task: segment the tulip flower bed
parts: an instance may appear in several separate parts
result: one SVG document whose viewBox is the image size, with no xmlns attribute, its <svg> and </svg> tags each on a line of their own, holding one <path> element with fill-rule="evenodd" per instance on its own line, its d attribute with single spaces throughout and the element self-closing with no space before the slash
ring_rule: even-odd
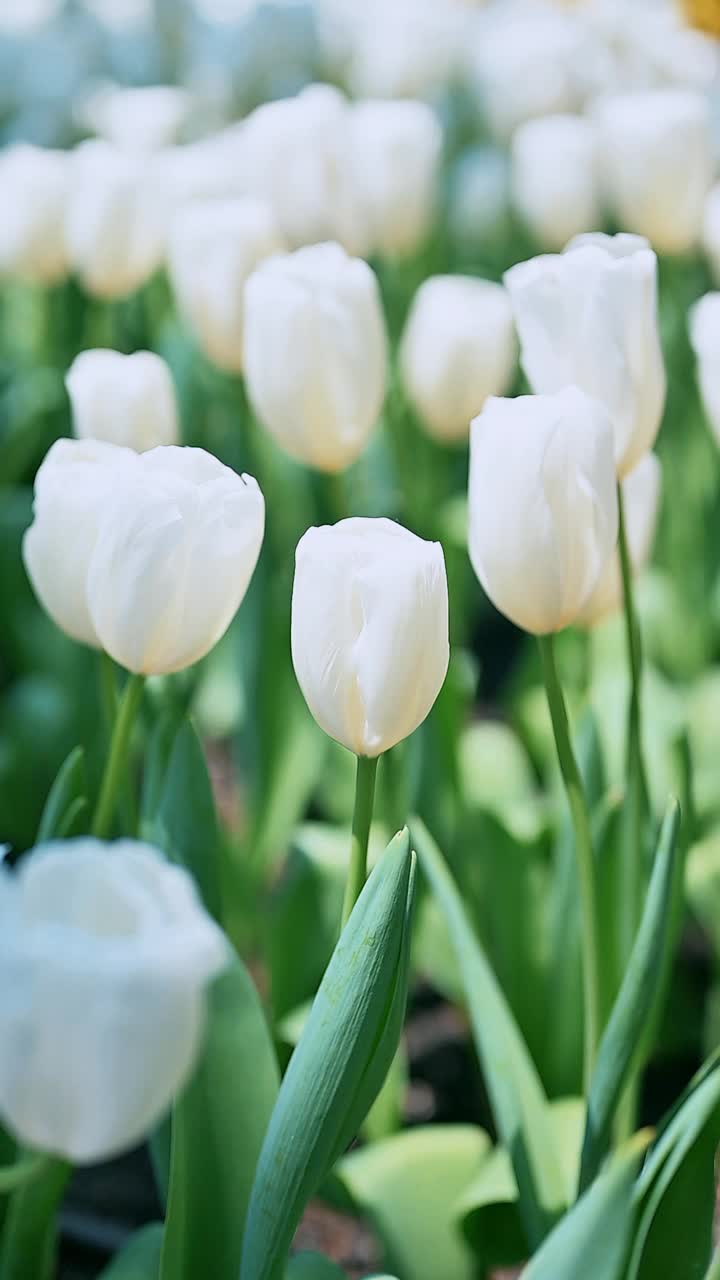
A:
<svg viewBox="0 0 720 1280">
<path fill-rule="evenodd" d="M 0 163 L 0 601 L 0 1280 L 506 1280 L 720 1280 L 716 1164 L 720 1135 L 720 303 L 720 154 L 712 106 L 720 77 L 714 6 L 537 0 L 369 0 L 366 4 L 45 2 L 0 19 L 0 65 L 9 67 Z M 79 83 L 61 90 L 12 77 L 53 38 Z M 134 89 L 97 83 L 102 66 L 121 65 L 126 48 L 148 68 L 124 78 L 174 82 Z"/>
</svg>

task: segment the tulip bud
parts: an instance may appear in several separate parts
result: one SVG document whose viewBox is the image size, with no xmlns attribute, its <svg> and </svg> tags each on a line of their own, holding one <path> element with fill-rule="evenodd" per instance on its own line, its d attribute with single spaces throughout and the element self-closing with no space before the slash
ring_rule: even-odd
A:
<svg viewBox="0 0 720 1280">
<path fill-rule="evenodd" d="M 261 422 L 290 455 L 322 471 L 337 472 L 350 465 L 362 452 L 381 411 L 385 392 L 387 352 L 383 315 L 376 277 L 365 261 L 348 257 L 338 244 L 323 244 L 266 260 L 249 277 L 245 292 L 245 373 L 249 397 Z"/>
<path fill-rule="evenodd" d="M 449 660 L 447 579 L 441 544 L 427 542 L 388 519 L 349 518 L 336 525 L 309 529 L 298 543 L 292 602 L 291 642 L 293 662 L 298 682 L 313 716 L 324 731 L 357 755 L 376 757 L 412 733 L 428 715 L 444 681 Z"/>
<path fill-rule="evenodd" d="M 131 840 L 108 845 L 89 838 L 41 845 L 22 861 L 16 873 L 0 872 L 0 1114 L 9 1131 L 24 1145 L 82 1164 L 106 1159 L 134 1146 L 160 1118 L 191 1073 L 204 1034 L 206 986 L 226 965 L 230 949 L 221 931 L 205 913 L 189 874 L 166 863 L 157 849 Z"/>
<path fill-rule="evenodd" d="M 76 114 L 86 131 L 101 137 L 116 146 L 135 150 L 156 151 L 174 142 L 190 111 L 193 97 L 188 90 L 178 86 L 164 85 L 129 87 L 106 82 L 91 92 L 80 105 Z"/>
<path fill-rule="evenodd" d="M 133 451 L 94 440 L 61 440 L 54 443 L 37 472 L 34 493 L 33 521 L 23 539 L 23 556 L 27 572 L 39 601 L 58 626 L 74 639 L 95 647 L 101 647 L 88 607 L 86 589 L 88 568 L 110 498 L 139 460 Z"/>
<path fill-rule="evenodd" d="M 88 570 L 87 591 L 89 611 L 102 647 L 125 669 L 147 675 L 168 674 L 182 669 L 201 659 L 223 636 L 245 595 L 259 555 L 264 531 L 264 498 L 254 478 L 238 475 L 201 448 L 156 448 L 140 456 L 132 485 L 121 485 L 107 509 Z"/>
<path fill-rule="evenodd" d="M 449 442 L 468 438 L 470 419 L 479 412 L 488 396 L 505 394 L 514 371 L 516 351 L 512 309 L 506 292 L 499 284 L 459 275 L 431 277 L 422 284 L 413 301 L 401 342 L 400 363 L 405 389 L 418 415 L 430 434 L 439 440 Z"/>
<path fill-rule="evenodd" d="M 633 573 L 638 574 L 646 564 L 650 556 L 655 535 L 660 501 L 662 477 L 660 461 L 655 453 L 647 453 L 622 483 L 623 503 L 629 557 Z M 619 552 L 617 548 L 610 557 L 592 594 L 576 620 L 579 625 L 592 626 L 621 609 L 623 602 L 623 587 Z"/>
<path fill-rule="evenodd" d="M 604 177 L 612 210 L 622 227 L 647 237 L 658 253 L 678 254 L 692 250 L 700 239 L 704 201 L 713 179 L 714 155 L 708 101 L 702 93 L 677 88 L 643 91 L 616 95 L 600 101 L 596 111 Z"/>
<path fill-rule="evenodd" d="M 632 235 L 596 235 L 578 236 L 561 255 L 544 255 L 512 267 L 503 277 L 511 299 L 521 346 L 522 365 L 534 392 L 551 393 L 573 384 L 605 405 L 614 427 L 617 474 L 624 477 L 653 445 L 659 428 L 665 397 L 665 375 L 657 321 L 657 258 L 644 239 Z"/>
<path fill-rule="evenodd" d="M 72 406 L 74 433 L 79 437 L 106 441 L 142 452 L 157 446 L 177 443 L 179 435 L 177 405 L 171 373 L 165 361 L 154 353 L 143 351 L 128 355 L 111 350 L 96 349 L 83 351 L 74 361 L 66 377 L 66 385 Z"/>
<path fill-rule="evenodd" d="M 62 279 L 67 271 L 64 225 L 65 205 L 68 188 L 68 166 L 66 153 L 25 144 L 16 144 L 0 152 L 0 187 L 3 192 L 3 213 L 0 228 L 0 272 L 35 284 L 50 285 Z"/>
<path fill-rule="evenodd" d="M 689 337 L 697 362 L 697 375 L 704 411 L 716 441 L 720 444 L 720 292 L 711 292 L 703 296 L 691 309 L 689 315 Z"/>
<path fill-rule="evenodd" d="M 152 180 L 151 157 L 118 149 L 101 140 L 89 140 L 76 148 L 71 160 L 70 193 L 66 224 L 66 236 L 71 263 L 89 293 L 106 298 L 118 298 L 128 295 L 145 283 L 161 263 L 163 248 L 163 210 L 158 191 Z"/>
<path fill-rule="evenodd" d="M 558 251 L 575 235 L 596 229 L 602 222 L 598 188 L 595 133 L 590 122 L 578 116 L 554 115 L 526 122 L 515 132 L 512 143 L 512 184 L 515 207 L 537 241 L 546 249 Z"/>
<path fill-rule="evenodd" d="M 196 202 L 181 210 L 172 224 L 168 248 L 168 268 L 178 307 L 204 353 L 217 366 L 229 372 L 239 372 L 242 368 L 244 289 L 247 278 L 260 261 L 283 248 L 273 211 L 265 202 L 248 198 Z"/>
<path fill-rule="evenodd" d="M 540 635 L 558 631 L 574 621 L 587 603 L 614 548 L 619 530 L 612 427 L 604 406 L 573 386 L 552 395 L 489 400 L 471 427 L 469 500 L 469 550 L 472 564 L 482 586 L 496 607 L 522 629 Z"/>
</svg>

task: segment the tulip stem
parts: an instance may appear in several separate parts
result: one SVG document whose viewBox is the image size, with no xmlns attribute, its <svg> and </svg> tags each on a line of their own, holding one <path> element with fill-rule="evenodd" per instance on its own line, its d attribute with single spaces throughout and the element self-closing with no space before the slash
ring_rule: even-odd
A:
<svg viewBox="0 0 720 1280">
<path fill-rule="evenodd" d="M 585 793 L 571 741 L 565 700 L 556 667 L 553 636 L 538 637 L 548 704 L 551 718 L 560 768 L 569 804 L 574 833 L 580 896 L 584 1002 L 584 1088 L 588 1092 L 600 1034 L 600 1000 L 598 936 L 595 871 L 590 822 Z"/>
<path fill-rule="evenodd" d="M 145 676 L 131 674 L 128 678 L 118 708 L 99 796 L 92 824 L 92 834 L 99 838 L 105 838 L 110 828 L 116 807 L 118 792 L 122 784 L 126 766 L 132 728 L 141 701 Z"/>
<path fill-rule="evenodd" d="M 365 883 L 367 871 L 367 853 L 373 809 L 376 776 L 378 759 L 358 756 L 357 763 L 355 799 L 352 828 L 350 859 L 342 915 L 342 928 L 344 928 Z"/>
<path fill-rule="evenodd" d="M 0 1249 L 0 1280 L 49 1280 L 54 1271 L 53 1267 L 56 1232 L 56 1212 L 71 1171 L 70 1164 L 54 1157 L 42 1157 L 43 1168 L 17 1188 L 10 1201 Z"/>
</svg>

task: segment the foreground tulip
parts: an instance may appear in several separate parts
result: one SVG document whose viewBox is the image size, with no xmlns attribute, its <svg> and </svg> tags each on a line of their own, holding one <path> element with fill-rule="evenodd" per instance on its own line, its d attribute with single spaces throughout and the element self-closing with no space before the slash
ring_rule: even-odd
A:
<svg viewBox="0 0 720 1280">
<path fill-rule="evenodd" d="M 105 441 L 142 452 L 160 445 L 177 444 L 179 435 L 177 402 L 170 371 L 165 361 L 155 353 L 144 351 L 126 355 L 113 350 L 96 349 L 83 351 L 74 361 L 65 379 L 72 407 L 75 436 Z"/>
<path fill-rule="evenodd" d="M 689 315 L 689 336 L 696 358 L 697 376 L 705 414 L 716 441 L 720 444 L 720 292 L 712 292 L 703 296 L 691 309 Z"/>
<path fill-rule="evenodd" d="M 431 435 L 442 441 L 455 441 L 467 438 L 471 418 L 479 412 L 488 396 L 505 394 L 514 370 L 516 353 L 512 310 L 506 291 L 495 283 L 461 275 L 431 277 L 423 283 L 414 298 L 401 343 L 400 362 L 405 389 L 420 419 Z"/>
<path fill-rule="evenodd" d="M 25 858 L 16 873 L 0 872 L 0 1038 L 0 1113 L 6 1126 L 21 1143 L 78 1163 L 92 1163 L 115 1155 L 134 1146 L 159 1119 L 190 1074 L 203 1037 L 206 986 L 226 965 L 230 950 L 220 930 L 205 913 L 188 873 L 166 863 L 159 851 L 129 840 L 108 846 L 90 838 L 40 846 Z"/>
<path fill-rule="evenodd" d="M 601 101 L 596 110 L 605 180 L 612 210 L 623 228 L 646 236 L 658 252 L 672 254 L 684 253 L 696 247 L 700 237 L 704 202 L 714 174 L 714 150 L 708 101 L 704 94 L 681 89 L 661 89 L 622 94 Z"/>
<path fill-rule="evenodd" d="M 473 567 L 488 596 L 500 611 L 527 632 L 543 636 L 572 624 L 587 603 L 615 546 L 618 530 L 618 512 L 611 423 L 603 406 L 573 386 L 554 395 L 521 397 L 507 400 L 491 398 L 471 428 L 469 499 L 469 551 Z"/>
<path fill-rule="evenodd" d="M 62 440 L 52 445 L 36 475 L 34 496 L 33 521 L 23 540 L 23 558 L 36 595 L 55 623 L 74 639 L 95 647 L 101 647 L 88 607 L 87 594 L 87 574 L 99 531 L 111 498 L 139 461 L 134 451 L 93 440 Z"/>
<path fill-rule="evenodd" d="M 376 757 L 412 733 L 428 714 L 443 684 L 449 659 L 447 585 L 443 553 L 439 543 L 428 543 L 389 519 L 350 518 L 335 525 L 309 529 L 298 544 L 292 603 L 292 657 L 298 681 L 310 709 L 323 730 L 357 755 Z"/>
<path fill-rule="evenodd" d="M 180 211 L 172 225 L 168 248 L 168 269 L 179 310 L 206 356 L 220 368 L 230 372 L 242 370 L 244 285 L 253 270 L 263 259 L 283 248 L 274 212 L 266 202 L 249 198 L 196 201 Z"/>
<path fill-rule="evenodd" d="M 632 235 L 596 235 L 578 236 L 561 255 L 544 255 L 512 267 L 503 277 L 512 301 L 521 347 L 522 365 L 534 392 L 551 393 L 573 384 L 605 404 L 613 424 L 617 473 L 622 478 L 652 446 L 659 428 L 665 399 L 665 375 L 657 321 L 657 258 L 644 239 Z"/>
<path fill-rule="evenodd" d="M 249 277 L 245 293 L 245 373 L 248 393 L 257 416 L 283 449 L 308 465 L 327 472 L 339 472 L 358 458 L 377 422 L 385 395 L 387 350 L 383 316 L 376 276 L 364 261 L 348 257 L 339 245 L 325 243 L 266 260 Z"/>
<path fill-rule="evenodd" d="M 49 285 L 60 281 L 67 273 L 67 258 L 64 233 L 65 206 L 68 189 L 68 162 L 66 153 L 24 144 L 16 144 L 5 149 L 0 155 L 0 187 L 3 192 L 3 214 L 0 229 L 0 272 L 36 284 Z"/>
<path fill-rule="evenodd" d="M 512 188 L 515 207 L 535 238 L 544 249 L 558 251 L 575 235 L 597 229 L 603 222 L 600 206 L 595 134 L 592 124 L 584 118 L 570 115 L 553 115 L 524 123 L 515 132 L 512 142 Z"/>
<path fill-rule="evenodd" d="M 626 533 L 631 569 L 636 576 L 647 563 L 652 550 L 660 504 L 662 477 L 660 461 L 653 452 L 643 457 L 622 483 Z M 623 608 L 623 586 L 619 550 L 611 555 L 591 596 L 576 619 L 579 625 L 592 626 Z"/>
</svg>

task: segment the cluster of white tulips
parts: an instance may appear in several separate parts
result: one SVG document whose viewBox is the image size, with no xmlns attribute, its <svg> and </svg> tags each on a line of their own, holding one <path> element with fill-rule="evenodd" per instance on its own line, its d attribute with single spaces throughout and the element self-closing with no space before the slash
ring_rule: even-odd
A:
<svg viewBox="0 0 720 1280">
<path fill-rule="evenodd" d="M 533 1280 L 720 1279 L 713 1215 L 720 1103 L 717 1009 L 720 996 L 720 789 L 715 762 L 720 682 L 720 290 L 720 149 L 713 111 L 720 61 L 711 15 L 661 0 L 501 0 L 316 0 L 312 5 L 196 0 L 177 7 L 87 0 L 74 17 L 166 50 L 168 85 L 85 84 L 72 105 L 73 135 L 53 147 L 15 135 L 0 152 L 0 587 L 6 619 L 0 642 L 0 1280 L 61 1280 L 62 1207 L 75 1170 L 149 1146 L 161 1211 L 107 1260 L 106 1280 L 341 1280 L 339 1261 L 301 1248 L 304 1213 L 314 1198 L 364 1219 L 372 1236 L 374 1280 L 495 1280 L 504 1265 Z M 256 20 L 278 31 L 299 9 L 314 33 L 313 59 L 296 93 L 278 70 L 277 93 L 234 120 L 231 95 L 213 97 L 186 49 L 199 31 L 229 45 Z M 468 1106 L 427 1075 L 427 1124 L 407 1110 L 415 1040 L 402 1034 L 422 981 L 423 1001 L 460 1006 L 484 1087 Z M 63 3 L 51 1 L 20 20 L 0 17 L 0 43 L 66 27 Z M 661 1104 L 643 1092 L 646 1075 L 682 1041 L 684 1075 Z M 681 945 L 687 904 L 710 976 L 698 996 Z"/>
</svg>

